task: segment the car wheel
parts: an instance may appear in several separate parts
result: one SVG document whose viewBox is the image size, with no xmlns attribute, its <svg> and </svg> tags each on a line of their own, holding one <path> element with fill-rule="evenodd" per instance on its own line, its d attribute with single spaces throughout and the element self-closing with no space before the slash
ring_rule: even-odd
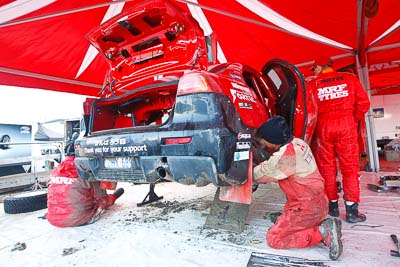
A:
<svg viewBox="0 0 400 267">
<path fill-rule="evenodd" d="M 0 143 L 9 143 L 11 140 L 10 136 L 8 135 L 3 135 L 0 140 Z M 3 144 L 1 146 L 0 144 L 0 148 L 3 149 L 8 149 L 9 147 L 9 145 Z"/>
<path fill-rule="evenodd" d="M 23 193 L 18 194 L 4 198 L 4 209 L 5 213 L 10 214 L 16 214 L 30 212 L 47 208 L 47 190 L 39 190 Z"/>
</svg>

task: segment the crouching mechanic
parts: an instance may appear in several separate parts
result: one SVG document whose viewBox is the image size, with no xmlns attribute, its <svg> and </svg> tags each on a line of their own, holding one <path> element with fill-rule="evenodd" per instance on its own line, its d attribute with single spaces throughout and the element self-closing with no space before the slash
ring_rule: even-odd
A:
<svg viewBox="0 0 400 267">
<path fill-rule="evenodd" d="M 261 183 L 278 182 L 281 189 L 285 194 L 287 199 L 283 213 L 277 219 L 274 225 L 268 230 L 266 238 L 269 246 L 276 249 L 301 248 L 312 246 L 322 242 L 329 247 L 329 258 L 336 261 L 342 253 L 341 228 L 341 221 L 334 218 L 325 219 L 328 212 L 328 201 L 324 187 L 324 181 L 318 170 L 315 160 L 308 144 L 302 140 L 293 137 L 284 118 L 279 115 L 271 118 L 258 129 L 255 138 L 260 148 L 265 150 L 271 154 L 270 158 L 255 167 L 253 172 L 254 182 Z"/>
<path fill-rule="evenodd" d="M 121 188 L 117 189 L 113 194 L 107 194 L 106 190 L 101 190 L 99 182 L 89 182 L 79 177 L 74 163 L 75 155 L 73 143 L 66 147 L 66 158 L 52 172 L 47 181 L 48 187 L 48 202 L 47 200 L 48 211 L 46 217 L 52 225 L 60 227 L 70 227 L 83 225 L 92 223 L 98 220 L 102 211 L 113 205 L 116 199 L 121 196 L 125 191 Z"/>
</svg>

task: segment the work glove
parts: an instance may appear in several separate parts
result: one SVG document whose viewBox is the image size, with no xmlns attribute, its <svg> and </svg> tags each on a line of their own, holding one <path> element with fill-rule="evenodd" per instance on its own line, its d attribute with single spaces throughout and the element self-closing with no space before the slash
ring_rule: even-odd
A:
<svg viewBox="0 0 400 267">
<path fill-rule="evenodd" d="M 253 157 L 253 163 L 255 163 L 253 167 L 258 165 L 263 162 L 269 159 L 271 155 L 271 154 L 259 146 L 257 142 L 254 141 L 253 140 L 251 149 Z"/>
</svg>

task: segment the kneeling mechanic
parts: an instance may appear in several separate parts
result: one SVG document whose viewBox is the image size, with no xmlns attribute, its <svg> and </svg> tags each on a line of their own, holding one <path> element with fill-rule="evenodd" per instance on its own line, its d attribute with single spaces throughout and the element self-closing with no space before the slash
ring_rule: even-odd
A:
<svg viewBox="0 0 400 267">
<path fill-rule="evenodd" d="M 79 226 L 93 223 L 99 219 L 102 212 L 113 204 L 124 192 L 123 188 L 116 189 L 113 194 L 107 194 L 106 190 L 101 189 L 99 181 L 90 182 L 79 177 L 76 168 L 74 161 L 75 157 L 74 143 L 73 142 L 66 147 L 66 158 L 52 172 L 47 181 L 48 187 L 48 201 L 47 199 L 48 210 L 46 217 L 51 224 L 58 227 L 68 227 Z"/>
<path fill-rule="evenodd" d="M 279 115 L 271 118 L 258 129 L 255 138 L 260 148 L 265 150 L 271 154 L 270 158 L 255 167 L 253 172 L 254 182 L 261 183 L 278 182 L 287 199 L 283 213 L 276 220 L 275 224 L 268 230 L 266 239 L 269 246 L 276 249 L 297 248 L 303 248 L 313 246 L 322 242 L 329 247 L 329 258 L 336 261 L 340 256 L 343 248 L 341 238 L 341 221 L 334 218 L 325 219 L 328 212 L 328 200 L 325 191 L 323 178 L 319 172 L 313 155 L 307 143 L 300 139 L 294 138 L 284 118 Z"/>
</svg>

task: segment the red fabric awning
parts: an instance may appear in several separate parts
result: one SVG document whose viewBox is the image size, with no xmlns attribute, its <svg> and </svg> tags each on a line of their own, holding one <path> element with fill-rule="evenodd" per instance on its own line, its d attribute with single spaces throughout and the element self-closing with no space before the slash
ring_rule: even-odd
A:
<svg viewBox="0 0 400 267">
<path fill-rule="evenodd" d="M 400 55 L 400 14 L 400 1 L 396 0 L 379 1 L 375 0 L 354 1 L 342 0 L 333 1 L 247 0 L 173 0 L 193 15 L 199 22 L 206 34 L 215 33 L 220 47 L 219 54 L 219 61 L 239 61 L 259 69 L 271 58 L 280 58 L 297 65 L 306 76 L 311 75 L 309 69 L 315 59 L 320 56 L 329 56 L 333 58 L 335 67 L 340 68 L 355 63 L 354 55 L 360 54 L 361 63 L 366 63 L 369 70 L 371 92 L 377 94 L 400 93 L 400 77 L 399 73 Z M 86 34 L 101 23 L 133 5 L 139 1 L 71 0 L 39 0 L 35 1 L 1 1 L 0 9 L 0 84 L 46 89 L 95 96 L 102 86 L 105 73 L 108 67 L 106 62 L 85 39 Z M 376 15 L 374 7 L 373 3 L 378 3 Z M 365 9 L 362 5 L 370 7 Z"/>
</svg>

